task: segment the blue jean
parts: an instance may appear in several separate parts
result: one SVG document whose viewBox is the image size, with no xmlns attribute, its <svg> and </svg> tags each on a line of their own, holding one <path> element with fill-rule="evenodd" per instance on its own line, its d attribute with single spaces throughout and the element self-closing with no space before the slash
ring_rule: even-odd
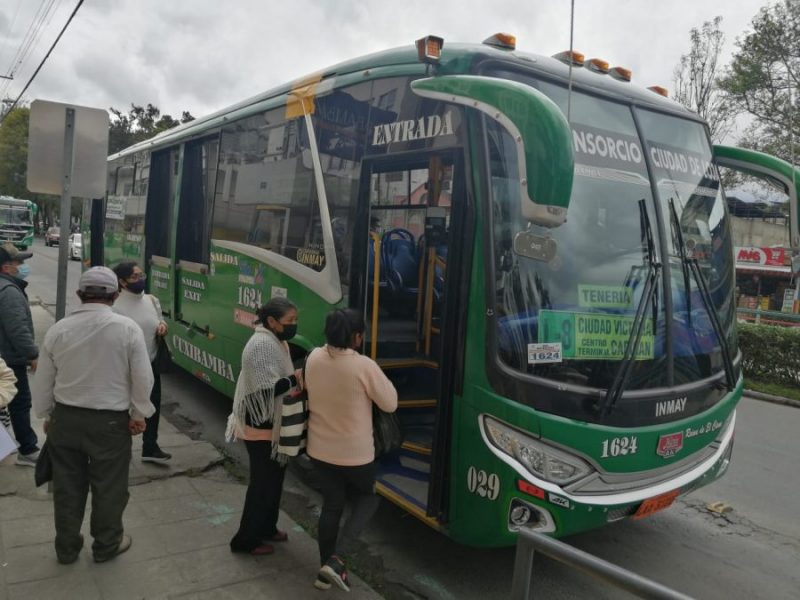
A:
<svg viewBox="0 0 800 600">
<path fill-rule="evenodd" d="M 15 438 L 19 445 L 19 454 L 27 455 L 38 451 L 38 438 L 31 426 L 30 412 L 31 408 L 31 397 L 26 366 L 10 366 L 17 379 L 17 394 L 8 406 Z"/>
</svg>

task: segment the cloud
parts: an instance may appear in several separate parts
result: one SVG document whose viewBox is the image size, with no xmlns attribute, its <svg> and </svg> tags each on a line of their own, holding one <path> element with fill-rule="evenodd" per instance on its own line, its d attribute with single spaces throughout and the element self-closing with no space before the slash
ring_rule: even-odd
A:
<svg viewBox="0 0 800 600">
<path fill-rule="evenodd" d="M 445 37 L 445 42 L 480 42 L 497 31 L 516 34 L 520 50 L 547 55 L 569 48 L 569 3 L 540 0 L 509 0 L 501 3 L 482 0 L 405 0 L 397 4 L 376 0 L 294 0 L 290 2 L 186 0 L 95 0 L 85 3 L 29 91 L 29 99 L 43 97 L 102 107 L 152 103 L 173 116 L 187 109 L 197 117 L 305 75 L 355 57 L 405 44 L 431 32 Z M 720 14 L 728 37 L 728 55 L 764 0 L 741 0 L 737 2 L 682 0 L 660 3 L 625 0 L 577 0 L 575 18 L 575 49 L 633 69 L 635 84 L 672 86 L 672 72 L 681 54 L 688 50 L 688 30 Z M 7 91 L 16 95 L 43 56 L 75 5 L 59 5 L 39 44 Z M 0 74 L 4 71 L 32 20 L 39 3 L 19 0 L 20 11 L 12 31 L 0 36 Z M 17 2 L 0 2 L 0 31 L 8 30 Z"/>
</svg>

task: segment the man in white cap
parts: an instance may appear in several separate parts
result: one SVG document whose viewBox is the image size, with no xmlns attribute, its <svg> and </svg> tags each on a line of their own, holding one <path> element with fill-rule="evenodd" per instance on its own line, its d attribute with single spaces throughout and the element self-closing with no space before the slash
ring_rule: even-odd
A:
<svg viewBox="0 0 800 600">
<path fill-rule="evenodd" d="M 11 242 L 0 246 L 0 356 L 13 371 L 17 381 L 17 393 L 8 406 L 12 426 L 19 448 L 15 464 L 30 467 L 35 466 L 39 451 L 37 435 L 32 428 L 30 420 L 31 398 L 27 372 L 28 366 L 35 370 L 39 351 L 35 343 L 32 317 L 25 289 L 28 285 L 25 279 L 30 271 L 24 261 L 33 255 L 29 252 L 19 251 Z"/>
<path fill-rule="evenodd" d="M 151 416 L 155 409 L 149 399 L 153 381 L 149 357 L 142 331 L 133 320 L 113 312 L 111 307 L 118 294 L 118 279 L 108 267 L 94 267 L 82 273 L 77 294 L 82 302 L 81 307 L 51 327 L 45 337 L 32 387 L 34 413 L 45 420 L 45 429 L 53 470 L 53 491 L 56 535 L 55 546 L 58 561 L 64 564 L 75 562 L 83 545 L 83 537 L 80 533 L 89 488 L 92 493 L 90 532 L 94 539 L 92 547 L 95 562 L 104 562 L 126 551 L 131 546 L 131 537 L 124 534 L 122 516 L 128 501 L 128 475 L 131 456 L 132 436 L 145 430 L 145 418 Z"/>
</svg>

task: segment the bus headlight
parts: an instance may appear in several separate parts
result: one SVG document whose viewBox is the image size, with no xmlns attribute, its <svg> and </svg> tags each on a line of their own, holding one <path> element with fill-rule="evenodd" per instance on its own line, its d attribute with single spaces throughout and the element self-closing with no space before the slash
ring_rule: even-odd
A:
<svg viewBox="0 0 800 600">
<path fill-rule="evenodd" d="M 567 484 L 587 475 L 593 470 L 585 461 L 546 444 L 489 416 L 483 415 L 483 424 L 487 439 L 499 450 L 511 457 L 534 475 L 545 480 L 561 485 Z"/>
</svg>

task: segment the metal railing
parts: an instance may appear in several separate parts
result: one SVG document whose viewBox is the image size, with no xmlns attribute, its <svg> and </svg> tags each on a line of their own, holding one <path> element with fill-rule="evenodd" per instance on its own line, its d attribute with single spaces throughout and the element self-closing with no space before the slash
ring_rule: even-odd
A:
<svg viewBox="0 0 800 600">
<path fill-rule="evenodd" d="M 690 597 L 560 541 L 539 533 L 524 529 L 519 529 L 511 594 L 511 600 L 527 600 L 536 597 L 535 582 L 533 575 L 533 560 L 535 552 L 539 552 L 549 557 L 641 598 L 664 600 L 693 600 Z"/>
<path fill-rule="evenodd" d="M 789 327 L 796 327 L 800 326 L 800 314 L 789 313 L 778 311 L 770 311 L 758 309 L 749 309 L 740 307 L 736 309 L 737 319 L 753 322 L 757 324 L 773 325 Z"/>
</svg>

